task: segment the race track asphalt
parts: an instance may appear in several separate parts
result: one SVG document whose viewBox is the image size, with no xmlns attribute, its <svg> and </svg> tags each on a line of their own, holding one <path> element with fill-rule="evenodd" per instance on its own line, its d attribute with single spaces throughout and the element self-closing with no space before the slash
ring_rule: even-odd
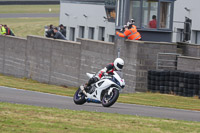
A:
<svg viewBox="0 0 200 133">
<path fill-rule="evenodd" d="M 51 94 L 38 92 L 30 91 L 18 89 L 5 87 L 0 86 L 0 102 L 5 102 L 30 105 L 47 107 L 51 107 L 63 109 L 77 110 L 81 110 L 99 112 L 113 113 L 124 114 L 142 116 L 154 117 L 172 119 L 180 120 L 193 121 L 200 121 L 200 111 L 194 111 L 178 109 L 166 108 L 160 107 L 156 107 L 140 105 L 130 104 L 116 103 L 112 106 L 108 108 L 103 107 L 101 104 L 87 103 L 83 105 L 75 105 L 72 98 L 70 97 Z"/>
</svg>

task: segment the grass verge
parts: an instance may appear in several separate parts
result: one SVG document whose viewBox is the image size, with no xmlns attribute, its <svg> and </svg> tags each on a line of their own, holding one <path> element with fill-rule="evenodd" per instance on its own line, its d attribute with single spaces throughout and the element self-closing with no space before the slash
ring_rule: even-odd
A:
<svg viewBox="0 0 200 133">
<path fill-rule="evenodd" d="M 36 133 L 40 132 L 47 133 L 53 133 L 57 132 L 62 133 L 106 133 L 142 133 L 140 132 L 147 133 L 158 133 L 162 132 L 171 133 L 176 133 L 191 132 L 196 133 L 200 132 L 200 123 L 198 122 L 180 121 L 176 120 L 155 118 L 145 117 L 126 115 L 115 114 L 103 113 L 92 112 L 80 111 L 66 110 L 51 108 L 40 107 L 24 105 L 5 103 L 0 103 L 0 126 L 1 132 L 5 133 L 10 132 L 21 133 L 25 132 L 26 133 Z"/>
<path fill-rule="evenodd" d="M 60 11 L 60 5 L 0 5 L 0 13 L 3 14 L 8 13 L 8 15 L 12 13 L 59 13 Z M 48 10 L 51 9 L 51 12 Z"/>
<path fill-rule="evenodd" d="M 2 24 L 6 24 L 11 28 L 15 35 L 16 36 L 25 38 L 29 35 L 33 35 L 44 36 L 44 26 L 52 24 L 55 26 L 58 26 L 59 24 L 59 18 L 0 18 L 0 23 Z"/>
<path fill-rule="evenodd" d="M 185 97 L 173 95 L 166 94 L 154 93 L 137 93 L 135 94 L 123 94 L 119 96 L 118 102 L 128 103 L 133 104 L 139 104 L 144 105 L 157 106 L 162 107 L 175 108 L 180 109 L 193 110 L 200 111 L 200 99 L 197 98 L 199 97 Z"/>
<path fill-rule="evenodd" d="M 137 93 L 133 94 L 120 94 L 119 98 L 117 102 L 135 104 L 146 105 L 162 107 L 176 108 L 180 109 L 195 110 L 200 111 L 200 99 L 199 99 L 195 97 L 183 97 L 172 95 L 161 94 L 155 93 Z M 60 95 L 69 96 L 73 96 L 77 88 L 71 87 L 65 87 L 52 85 L 44 84 L 38 82 L 30 79 L 24 78 L 17 78 L 9 76 L 0 75 L 0 86 L 4 86 L 16 88 L 21 89 L 36 91 Z"/>
</svg>

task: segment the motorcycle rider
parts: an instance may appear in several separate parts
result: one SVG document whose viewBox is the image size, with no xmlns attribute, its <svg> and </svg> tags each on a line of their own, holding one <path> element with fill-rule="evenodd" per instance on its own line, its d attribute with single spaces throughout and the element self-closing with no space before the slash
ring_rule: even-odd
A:
<svg viewBox="0 0 200 133">
<path fill-rule="evenodd" d="M 109 74 L 113 74 L 114 71 L 121 71 L 124 65 L 124 63 L 123 59 L 119 58 L 116 58 L 113 63 L 108 64 L 105 68 L 101 69 L 95 76 L 89 79 L 88 83 L 86 83 L 84 88 L 87 90 L 91 89 L 90 88 L 90 85 L 97 82 L 98 81 L 104 76 L 108 75 Z"/>
</svg>

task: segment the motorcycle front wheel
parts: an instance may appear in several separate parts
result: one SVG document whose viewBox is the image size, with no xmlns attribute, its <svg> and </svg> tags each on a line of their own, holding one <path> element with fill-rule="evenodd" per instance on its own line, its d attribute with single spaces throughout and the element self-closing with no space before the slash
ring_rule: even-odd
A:
<svg viewBox="0 0 200 133">
<path fill-rule="evenodd" d="M 113 105 L 117 100 L 119 96 L 119 90 L 115 89 L 114 88 L 110 94 L 109 96 L 107 91 L 107 94 L 106 92 L 102 99 L 102 105 L 105 107 L 109 107 Z"/>
<path fill-rule="evenodd" d="M 85 95 L 82 93 L 80 88 L 79 88 L 74 95 L 73 99 L 75 104 L 80 105 L 84 104 L 86 102 Z"/>
</svg>

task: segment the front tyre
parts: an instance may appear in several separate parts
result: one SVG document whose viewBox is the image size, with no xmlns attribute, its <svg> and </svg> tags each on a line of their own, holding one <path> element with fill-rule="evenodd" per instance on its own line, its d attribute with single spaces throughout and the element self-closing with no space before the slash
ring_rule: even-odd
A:
<svg viewBox="0 0 200 133">
<path fill-rule="evenodd" d="M 114 88 L 110 94 L 109 96 L 108 93 L 105 93 L 105 94 L 102 99 L 102 105 L 105 107 L 109 107 L 113 105 L 117 100 L 119 96 L 119 90 L 115 89 Z"/>
<path fill-rule="evenodd" d="M 85 95 L 82 93 L 80 88 L 79 88 L 74 95 L 73 99 L 75 104 L 80 105 L 84 104 L 86 102 Z"/>
</svg>

